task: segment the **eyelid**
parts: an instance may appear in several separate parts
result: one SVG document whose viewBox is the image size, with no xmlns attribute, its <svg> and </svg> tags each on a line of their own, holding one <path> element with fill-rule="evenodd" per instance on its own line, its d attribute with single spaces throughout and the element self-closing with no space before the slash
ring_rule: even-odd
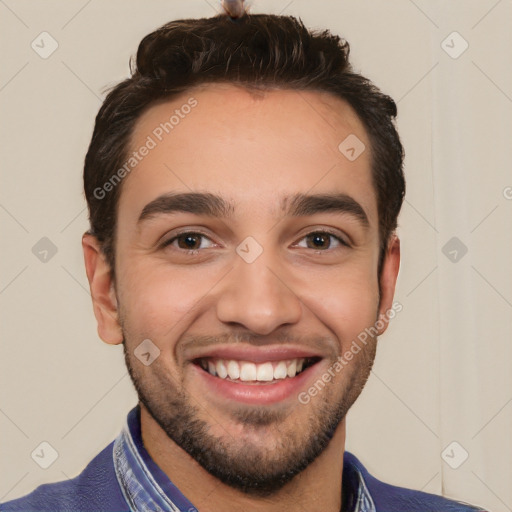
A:
<svg viewBox="0 0 512 512">
<path fill-rule="evenodd" d="M 200 229 L 193 229 L 187 228 L 180 231 L 173 233 L 169 238 L 165 238 L 161 243 L 157 243 L 160 248 L 165 248 L 170 245 L 179 237 L 187 234 L 200 235 L 205 238 L 209 239 L 214 245 L 217 245 L 208 234 L 207 234 Z M 198 252 L 200 249 L 191 249 L 189 250 L 176 248 L 177 251 L 184 252 Z"/>
<path fill-rule="evenodd" d="M 327 252 L 336 250 L 345 247 L 351 247 L 351 242 L 345 240 L 343 236 L 336 230 L 324 227 L 320 228 L 316 228 L 310 229 L 300 237 L 294 245 L 311 235 L 316 234 L 325 234 L 333 237 L 340 243 L 342 247 L 331 249 L 317 249 L 316 252 Z M 200 229 L 193 229 L 187 228 L 173 234 L 159 245 L 159 247 L 164 248 L 170 246 L 179 236 L 190 234 L 199 235 L 210 240 L 214 245 L 218 245 L 211 237 Z M 185 249 L 175 248 L 176 251 L 186 253 L 197 253 L 205 249 Z"/>
<path fill-rule="evenodd" d="M 325 228 L 314 228 L 309 230 L 308 227 L 308 232 L 301 236 L 298 241 L 301 241 L 308 236 L 315 234 L 324 234 L 329 235 L 336 239 L 344 247 L 351 247 L 351 241 L 346 240 L 337 230 L 333 230 L 323 227 Z M 330 249 L 324 250 L 318 249 L 317 252 L 325 252 L 332 251 L 337 249 Z M 350 238 L 347 235 L 346 238 Z"/>
</svg>

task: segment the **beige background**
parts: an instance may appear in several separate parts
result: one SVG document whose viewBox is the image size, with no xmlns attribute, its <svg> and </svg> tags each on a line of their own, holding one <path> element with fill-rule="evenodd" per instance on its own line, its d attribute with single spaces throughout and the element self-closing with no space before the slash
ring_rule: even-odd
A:
<svg viewBox="0 0 512 512">
<path fill-rule="evenodd" d="M 330 1 L 253 1 L 253 11 L 299 15 L 309 27 L 329 28 L 350 40 L 354 65 L 399 102 L 399 128 L 406 150 L 407 197 L 399 223 L 404 255 L 396 298 L 404 307 L 381 340 L 374 371 L 363 394 L 349 414 L 347 449 L 355 453 L 375 476 L 391 483 L 454 497 L 498 511 L 512 511 L 512 221 L 512 2 L 508 0 L 462 0 Z M 210 16 L 219 9 L 215 0 L 174 1 L 98 0 L 63 1 L 0 0 L 1 67 L 0 78 L 2 188 L 0 192 L 1 249 L 0 302 L 1 313 L 0 502 L 23 495 L 40 484 L 76 476 L 98 451 L 115 438 L 136 396 L 124 366 L 121 347 L 107 346 L 97 337 L 79 239 L 88 226 L 81 180 L 83 160 L 104 88 L 128 75 L 128 62 L 142 36 L 172 18 Z M 40 468 L 29 455 L 44 440 L 56 449 L 60 457 L 46 470 Z M 48 31 L 60 46 L 48 59 L 42 59 L 30 46 L 42 31 Z M 455 60 L 446 53 L 441 44 L 453 31 L 458 31 L 470 47 Z M 31 250 L 42 237 L 50 238 L 58 252 L 44 264 Z M 454 263 L 445 254 L 454 248 L 444 246 L 454 236 L 469 250 Z M 448 450 L 452 466 L 466 450 L 470 457 L 455 470 L 440 455 L 455 440 L 458 444 Z M 458 50 L 462 40 L 451 37 L 444 43 Z"/>
</svg>

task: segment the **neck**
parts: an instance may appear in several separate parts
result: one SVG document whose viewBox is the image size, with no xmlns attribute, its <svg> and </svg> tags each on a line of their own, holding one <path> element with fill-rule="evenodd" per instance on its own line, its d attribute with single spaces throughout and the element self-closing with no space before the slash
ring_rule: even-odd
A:
<svg viewBox="0 0 512 512">
<path fill-rule="evenodd" d="M 248 495 L 223 483 L 205 470 L 181 448 L 172 441 L 151 416 L 142 403 L 140 403 L 141 417 L 141 430 L 143 443 L 150 456 L 180 491 L 202 512 L 211 512 L 220 510 L 231 512 L 243 510 L 247 512 L 259 511 L 272 512 L 292 511 L 309 512 L 340 512 L 342 499 L 342 484 L 343 456 L 345 444 L 345 418 L 338 426 L 332 439 L 326 449 L 311 464 L 280 490 L 270 497 L 261 498 Z"/>
</svg>

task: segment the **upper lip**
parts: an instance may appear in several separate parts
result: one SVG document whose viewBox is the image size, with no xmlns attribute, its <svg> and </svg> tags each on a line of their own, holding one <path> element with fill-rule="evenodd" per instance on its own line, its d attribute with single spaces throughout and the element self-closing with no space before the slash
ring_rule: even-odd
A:
<svg viewBox="0 0 512 512">
<path fill-rule="evenodd" d="M 322 355 L 307 348 L 288 345 L 270 345 L 257 347 L 253 346 L 229 345 L 202 349 L 191 355 L 190 360 L 195 360 L 203 358 L 211 358 L 229 360 L 247 361 L 257 363 L 276 361 L 289 360 L 299 358 L 323 357 Z"/>
</svg>

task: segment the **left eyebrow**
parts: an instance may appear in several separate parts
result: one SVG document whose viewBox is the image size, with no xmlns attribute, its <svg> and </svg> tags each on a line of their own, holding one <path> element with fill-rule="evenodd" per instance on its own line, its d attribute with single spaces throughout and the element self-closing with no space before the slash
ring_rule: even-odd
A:
<svg viewBox="0 0 512 512">
<path fill-rule="evenodd" d="M 212 217 L 232 218 L 235 211 L 234 205 L 220 196 L 210 193 L 191 192 L 193 193 L 169 193 L 161 195 L 144 207 L 138 219 L 137 225 L 150 218 L 164 214 L 170 214 L 178 212 L 183 212 Z M 342 193 L 317 195 L 299 194 L 283 197 L 280 203 L 282 212 L 284 216 L 298 217 L 331 212 L 351 215 L 359 221 L 365 227 L 369 226 L 368 216 L 362 206 L 350 196 Z"/>
<path fill-rule="evenodd" d="M 285 215 L 294 216 L 304 216 L 330 212 L 348 214 L 354 217 L 366 227 L 369 227 L 369 222 L 367 214 L 361 205 L 354 199 L 348 195 L 340 193 L 334 194 L 318 194 L 314 195 L 298 194 L 283 199 L 281 208 Z M 290 201 L 289 207 L 286 205 Z"/>
</svg>

